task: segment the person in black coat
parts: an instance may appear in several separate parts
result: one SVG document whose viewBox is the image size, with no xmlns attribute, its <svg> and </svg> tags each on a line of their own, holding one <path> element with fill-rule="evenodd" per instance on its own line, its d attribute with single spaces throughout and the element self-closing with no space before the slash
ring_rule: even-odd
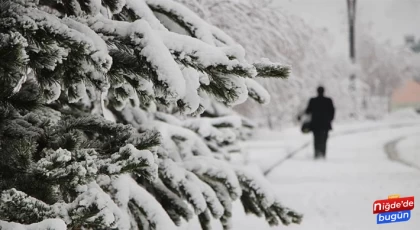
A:
<svg viewBox="0 0 420 230">
<path fill-rule="evenodd" d="M 328 132 L 333 129 L 331 123 L 333 121 L 335 113 L 334 105 L 332 99 L 324 96 L 324 88 L 321 86 L 317 88 L 318 96 L 310 99 L 309 103 L 305 111 L 306 114 L 311 115 L 310 129 L 313 133 L 314 137 L 314 143 L 315 157 L 316 159 L 321 157 L 324 158 L 326 157 L 326 148 L 328 136 Z"/>
</svg>

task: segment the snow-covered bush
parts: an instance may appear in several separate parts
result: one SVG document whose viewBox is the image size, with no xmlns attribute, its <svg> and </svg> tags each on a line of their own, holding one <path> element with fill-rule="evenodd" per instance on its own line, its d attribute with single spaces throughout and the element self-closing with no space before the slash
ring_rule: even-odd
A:
<svg viewBox="0 0 420 230">
<path fill-rule="evenodd" d="M 206 22 L 181 4 L 171 0 L 20 0 L 16 1 L 0 0 L 0 229 L 176 229 L 176 226 L 197 216 L 203 229 L 210 229 L 211 218 L 220 220 L 225 229 L 229 228 L 233 201 L 239 199 L 247 212 L 263 217 L 272 225 L 298 223 L 303 216 L 283 206 L 264 180 L 228 162 L 229 154 L 238 150 L 237 141 L 245 137 L 244 128 L 252 128 L 252 124 L 243 118 L 224 112 L 220 108 L 240 104 L 250 97 L 261 103 L 267 103 L 270 99 L 267 91 L 255 81 L 255 77 L 286 78 L 289 73 L 289 67 L 267 61 L 248 62 L 242 47 L 218 28 Z"/>
</svg>

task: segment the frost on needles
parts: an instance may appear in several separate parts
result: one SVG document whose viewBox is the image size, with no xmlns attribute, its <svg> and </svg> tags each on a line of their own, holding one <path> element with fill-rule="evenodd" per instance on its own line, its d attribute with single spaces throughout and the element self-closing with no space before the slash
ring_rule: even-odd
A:
<svg viewBox="0 0 420 230">
<path fill-rule="evenodd" d="M 252 63 L 246 62 L 244 50 L 222 31 L 202 20 L 184 6 L 171 0 L 20 0 L 14 1 L 0 0 L 0 229 L 176 229 L 178 225 L 197 217 L 203 229 L 211 229 L 211 219 L 219 219 L 225 229 L 231 228 L 232 201 L 240 200 L 247 212 L 263 217 L 272 225 L 299 223 L 302 216 L 282 205 L 265 180 L 229 162 L 230 155 L 241 150 L 238 144 L 254 126 L 248 120 L 233 113 L 226 107 L 242 103 L 249 97 L 266 104 L 270 98 L 265 89 L 256 83 L 255 77 L 286 78 L 289 73 L 289 67 L 267 61 Z"/>
</svg>

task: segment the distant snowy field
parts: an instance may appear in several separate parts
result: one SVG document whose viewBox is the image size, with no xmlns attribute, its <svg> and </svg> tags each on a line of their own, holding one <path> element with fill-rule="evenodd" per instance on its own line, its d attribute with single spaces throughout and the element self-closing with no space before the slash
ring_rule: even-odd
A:
<svg viewBox="0 0 420 230">
<path fill-rule="evenodd" d="M 274 169 L 267 177 L 273 187 L 285 205 L 299 211 L 304 214 L 303 222 L 299 225 L 271 227 L 262 219 L 252 216 L 245 215 L 240 204 L 236 202 L 233 221 L 233 230 L 264 230 L 279 229 L 302 230 L 405 230 L 418 230 L 420 225 L 420 202 L 416 199 L 411 219 L 407 222 L 381 225 L 376 225 L 376 216 L 372 214 L 372 205 L 375 200 L 384 199 L 391 194 L 420 197 L 420 170 L 408 167 L 398 162 L 390 161 L 384 151 L 384 145 L 390 141 L 402 136 L 409 136 L 397 146 L 401 155 L 414 161 L 419 161 L 418 155 L 419 151 L 418 141 L 420 129 L 420 116 L 409 110 L 392 114 L 382 121 L 374 122 L 354 122 L 350 124 L 336 124 L 329 140 L 326 161 L 312 161 L 312 144 Z M 247 144 L 248 151 L 246 157 L 248 165 L 251 170 L 262 172 L 283 158 L 290 152 L 312 139 L 312 135 L 302 135 L 297 127 L 277 132 L 263 130 L 258 133 L 255 139 Z M 197 222 L 186 225 L 181 229 L 197 229 Z M 216 222 L 215 229 L 223 229 Z"/>
</svg>

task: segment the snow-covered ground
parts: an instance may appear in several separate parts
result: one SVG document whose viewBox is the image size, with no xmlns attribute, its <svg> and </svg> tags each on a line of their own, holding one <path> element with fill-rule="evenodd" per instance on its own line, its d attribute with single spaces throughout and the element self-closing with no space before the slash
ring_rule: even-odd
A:
<svg viewBox="0 0 420 230">
<path fill-rule="evenodd" d="M 369 132 L 353 134 L 332 138 L 328 146 L 328 157 L 327 161 L 313 162 L 311 149 L 303 151 L 277 168 L 269 175 L 269 179 L 277 189 L 280 196 L 284 198 L 284 203 L 302 211 L 305 215 L 305 219 L 300 226 L 293 226 L 289 229 L 356 229 L 360 230 L 387 229 L 397 229 L 416 230 L 420 224 L 420 211 L 413 210 L 413 217 L 409 222 L 384 225 L 376 225 L 376 219 L 372 212 L 373 201 L 379 199 L 386 199 L 388 195 L 398 193 L 405 197 L 411 195 L 420 196 L 420 171 L 389 160 L 383 150 L 383 144 L 390 140 L 401 135 L 418 131 L 420 126 L 389 130 L 369 131 Z"/>
<path fill-rule="evenodd" d="M 409 162 L 419 168 L 420 168 L 420 130 L 415 134 L 402 139 L 402 140 L 397 143 L 396 148 L 399 154 L 400 158 L 401 158 L 405 161 Z"/>
<path fill-rule="evenodd" d="M 420 197 L 420 170 L 390 160 L 384 150 L 384 145 L 400 137 L 409 137 L 399 143 L 398 150 L 403 157 L 420 163 L 419 148 L 420 117 L 413 113 L 393 114 L 380 122 L 356 122 L 349 124 L 336 125 L 329 140 L 326 160 L 316 161 L 312 159 L 312 148 L 311 144 L 299 151 L 292 157 L 273 169 L 267 176 L 273 187 L 285 205 L 299 211 L 304 214 L 303 222 L 299 225 L 271 227 L 262 219 L 252 216 L 245 215 L 239 203 L 235 204 L 233 223 L 233 230 L 263 230 L 280 229 L 303 230 L 376 230 L 383 229 L 406 230 L 418 230 L 420 225 L 420 202 L 416 199 L 411 218 L 408 222 L 376 225 L 376 215 L 372 214 L 372 207 L 374 200 L 385 199 L 391 194 Z M 255 139 L 246 145 L 249 150 L 247 157 L 249 167 L 255 170 L 260 170 L 261 173 L 286 156 L 292 151 L 311 141 L 312 135 L 302 135 L 297 127 L 279 132 L 262 131 L 257 134 Z M 187 229 L 196 229 L 197 225 L 191 224 Z M 215 224 L 215 229 L 221 229 L 219 225 Z"/>
</svg>

